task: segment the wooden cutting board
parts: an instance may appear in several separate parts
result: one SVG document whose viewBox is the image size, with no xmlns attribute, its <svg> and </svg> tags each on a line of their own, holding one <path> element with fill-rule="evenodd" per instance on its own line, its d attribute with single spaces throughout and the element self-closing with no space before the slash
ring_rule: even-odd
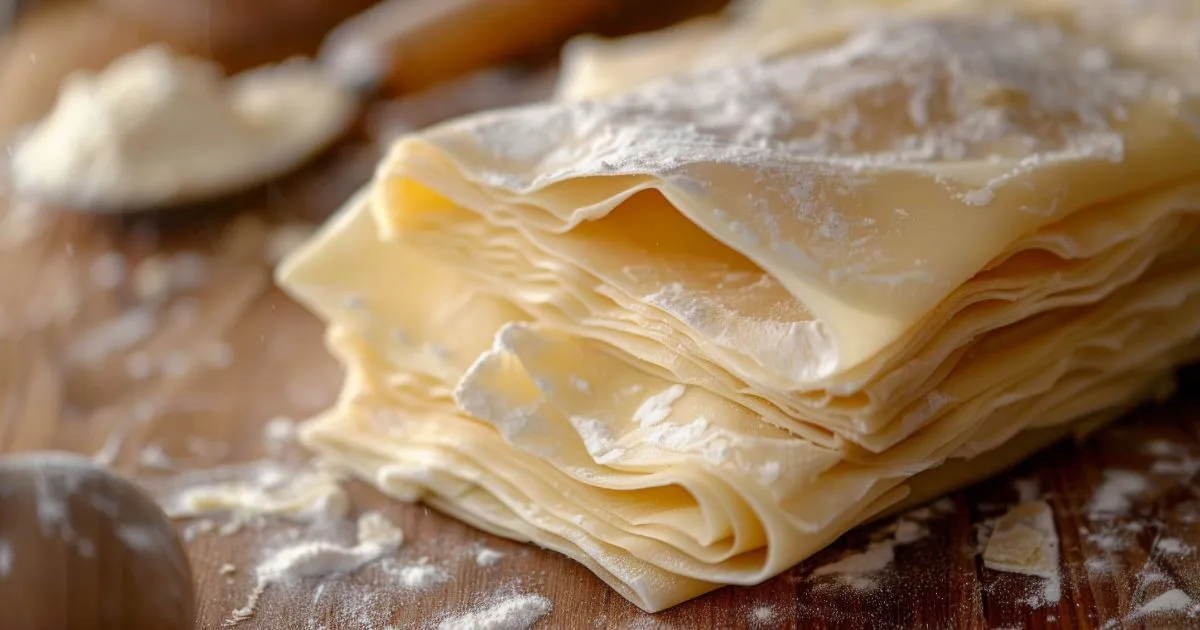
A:
<svg viewBox="0 0 1200 630">
<path fill-rule="evenodd" d="M 336 579 L 267 590 L 255 615 L 240 628 L 419 628 L 503 592 L 536 592 L 553 600 L 554 610 L 537 628 L 663 628 L 820 627 L 841 628 L 1180 627 L 1199 623 L 1182 613 L 1138 616 L 1134 611 L 1168 589 L 1178 588 L 1200 601 L 1200 500 L 1194 475 L 1200 450 L 1200 379 L 1191 378 L 1169 404 L 1140 410 L 1081 445 L 1058 444 L 1007 475 L 951 495 L 952 509 L 926 521 L 929 536 L 897 548 L 892 567 L 873 577 L 874 587 L 858 591 L 809 575 L 814 568 L 865 548 L 885 523 L 855 531 L 807 563 L 757 587 L 726 588 L 657 615 L 642 614 L 575 562 L 545 550 L 488 536 L 420 506 L 391 502 L 362 484 L 351 483 L 355 510 L 381 509 L 405 530 L 408 541 L 399 554 L 400 563 L 424 558 L 448 571 L 452 579 L 420 593 L 404 591 L 376 566 Z M 103 221 L 5 205 L 0 230 L 0 424 L 0 449 L 10 452 L 49 448 L 112 455 L 117 468 L 152 486 L 181 472 L 257 460 L 268 455 L 262 429 L 274 417 L 304 418 L 332 403 L 341 382 L 340 370 L 322 347 L 322 326 L 273 286 L 266 254 L 279 225 L 319 221 L 369 176 L 378 148 L 370 133 L 345 143 L 299 175 L 231 201 L 161 217 Z M 1053 506 L 1062 546 L 1063 598 L 1043 607 L 1025 601 L 1042 590 L 1038 579 L 984 570 L 977 554 L 977 530 L 1017 500 L 1016 480 L 1036 480 Z M 199 628 L 217 628 L 248 596 L 255 557 L 295 528 L 277 524 L 227 535 L 201 534 L 188 543 L 200 597 Z M 546 83 L 495 75 L 478 79 L 490 87 L 485 101 L 453 87 L 375 109 L 364 127 L 377 133 L 398 118 L 412 125 L 505 100 L 522 100 L 544 91 Z M 1146 480 L 1127 515 L 1096 520 L 1088 515 L 1094 492 L 1110 470 L 1131 471 Z M 153 323 L 119 344 L 96 330 L 125 320 L 132 311 L 148 313 Z M 164 289 L 154 270 L 169 264 L 183 265 L 181 286 Z M 493 566 L 477 564 L 475 554 L 483 546 L 504 554 Z M 303 459 L 303 453 L 291 446 L 272 457 Z"/>
</svg>

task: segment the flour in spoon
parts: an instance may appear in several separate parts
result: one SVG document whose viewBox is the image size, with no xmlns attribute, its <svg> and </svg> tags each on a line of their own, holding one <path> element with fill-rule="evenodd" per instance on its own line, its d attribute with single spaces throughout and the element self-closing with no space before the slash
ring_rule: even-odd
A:
<svg viewBox="0 0 1200 630">
<path fill-rule="evenodd" d="M 165 183 L 178 176 L 177 168 L 198 168 L 200 160 L 221 161 L 232 150 L 243 150 L 249 140 L 243 124 L 225 98 L 223 82 L 218 66 L 200 60 L 177 57 L 164 47 L 151 47 L 123 57 L 97 75 L 77 74 L 69 76 L 63 83 L 56 108 L 20 143 L 12 159 L 13 181 L 17 190 L 55 191 L 79 188 L 84 198 L 109 196 L 111 192 L 146 186 L 147 178 Z M 216 146 L 230 147 L 214 153 L 196 150 Z"/>
<path fill-rule="evenodd" d="M 214 194 L 227 193 L 291 168 L 336 137 L 355 110 L 354 98 L 316 69 L 295 63 L 255 70 L 226 81 L 217 65 L 203 59 L 178 56 L 162 44 L 142 48 L 118 59 L 99 73 L 76 72 L 64 80 L 54 109 L 19 141 L 11 158 L 12 184 L 21 197 L 49 200 L 85 208 L 118 209 L 191 201 Z"/>
</svg>

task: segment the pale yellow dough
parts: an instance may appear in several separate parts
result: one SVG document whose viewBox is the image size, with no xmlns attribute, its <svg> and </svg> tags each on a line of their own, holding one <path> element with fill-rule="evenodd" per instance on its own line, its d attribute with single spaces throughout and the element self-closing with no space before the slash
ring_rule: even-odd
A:
<svg viewBox="0 0 1200 630">
<path fill-rule="evenodd" d="M 616 43 L 574 44 L 558 101 L 457 120 L 399 140 L 372 183 L 280 268 L 280 284 L 329 322 L 328 343 L 349 371 L 339 404 L 304 428 L 305 443 L 404 500 L 418 499 L 488 531 L 561 551 L 583 563 L 642 609 L 658 611 L 724 584 L 754 584 L 792 567 L 862 522 L 993 473 L 1051 441 L 1110 420 L 1132 405 L 1169 391 L 1173 368 L 1200 355 L 1200 217 L 1200 109 L 1180 51 L 1132 41 L 1116 46 L 1107 27 L 1066 0 L 1035 6 L 1013 0 L 1003 12 L 974 2 L 758 2 L 738 16 L 704 18 L 664 33 Z M 1174 30 L 1176 22 L 1151 11 L 1138 17 Z"/>
<path fill-rule="evenodd" d="M 983 554 L 984 565 L 989 569 L 1033 575 L 1055 580 L 1059 574 L 1059 545 L 1052 508 L 1044 501 L 1028 501 L 1015 506 L 996 522 Z"/>
</svg>

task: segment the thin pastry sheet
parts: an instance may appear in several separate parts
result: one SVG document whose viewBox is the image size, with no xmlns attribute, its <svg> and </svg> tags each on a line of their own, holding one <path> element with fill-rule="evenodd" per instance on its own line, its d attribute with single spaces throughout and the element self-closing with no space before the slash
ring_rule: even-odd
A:
<svg viewBox="0 0 1200 630">
<path fill-rule="evenodd" d="M 305 427 L 305 443 L 404 500 L 420 500 L 488 531 L 561 551 L 584 564 L 631 601 L 654 612 L 725 584 L 754 584 L 792 567 L 862 522 L 993 473 L 1057 438 L 1092 428 L 1169 389 L 1174 367 L 1200 356 L 1199 107 L 1185 52 L 1141 36 L 1116 42 L 1117 0 L 1085 12 L 1079 1 L 981 3 L 964 0 L 823 2 L 759 1 L 740 14 L 698 20 L 665 33 L 617 43 L 581 42 L 572 47 L 559 100 L 456 120 L 399 140 L 371 183 L 279 270 L 280 284 L 329 322 L 328 342 L 349 372 L 339 404 Z M 1129 17 L 1135 29 L 1182 29 L 1164 7 Z M 650 61 L 644 72 L 617 72 Z"/>
</svg>

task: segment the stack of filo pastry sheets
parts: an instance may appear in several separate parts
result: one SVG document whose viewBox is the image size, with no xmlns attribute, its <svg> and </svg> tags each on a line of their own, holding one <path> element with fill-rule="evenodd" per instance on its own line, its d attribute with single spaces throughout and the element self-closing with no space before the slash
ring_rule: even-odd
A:
<svg viewBox="0 0 1200 630">
<path fill-rule="evenodd" d="M 560 551 L 584 564 L 634 604 L 655 612 L 725 584 L 756 584 L 802 561 L 859 523 L 979 479 L 1066 435 L 1087 430 L 1171 389 L 1172 370 L 1200 354 L 1200 105 L 1195 84 L 1200 64 L 1167 35 L 1116 38 L 1093 13 L 1119 2 L 771 2 L 619 43 L 584 40 L 569 49 L 562 91 L 556 101 L 473 115 L 398 140 L 371 183 L 279 270 L 281 285 L 328 322 L 328 344 L 348 370 L 338 405 L 305 426 L 305 443 L 400 499 L 421 501 L 487 531 Z M 1125 29 L 1180 28 L 1173 18 L 1145 11 Z M 623 78 L 621 69 L 640 57 L 653 67 Z"/>
</svg>

